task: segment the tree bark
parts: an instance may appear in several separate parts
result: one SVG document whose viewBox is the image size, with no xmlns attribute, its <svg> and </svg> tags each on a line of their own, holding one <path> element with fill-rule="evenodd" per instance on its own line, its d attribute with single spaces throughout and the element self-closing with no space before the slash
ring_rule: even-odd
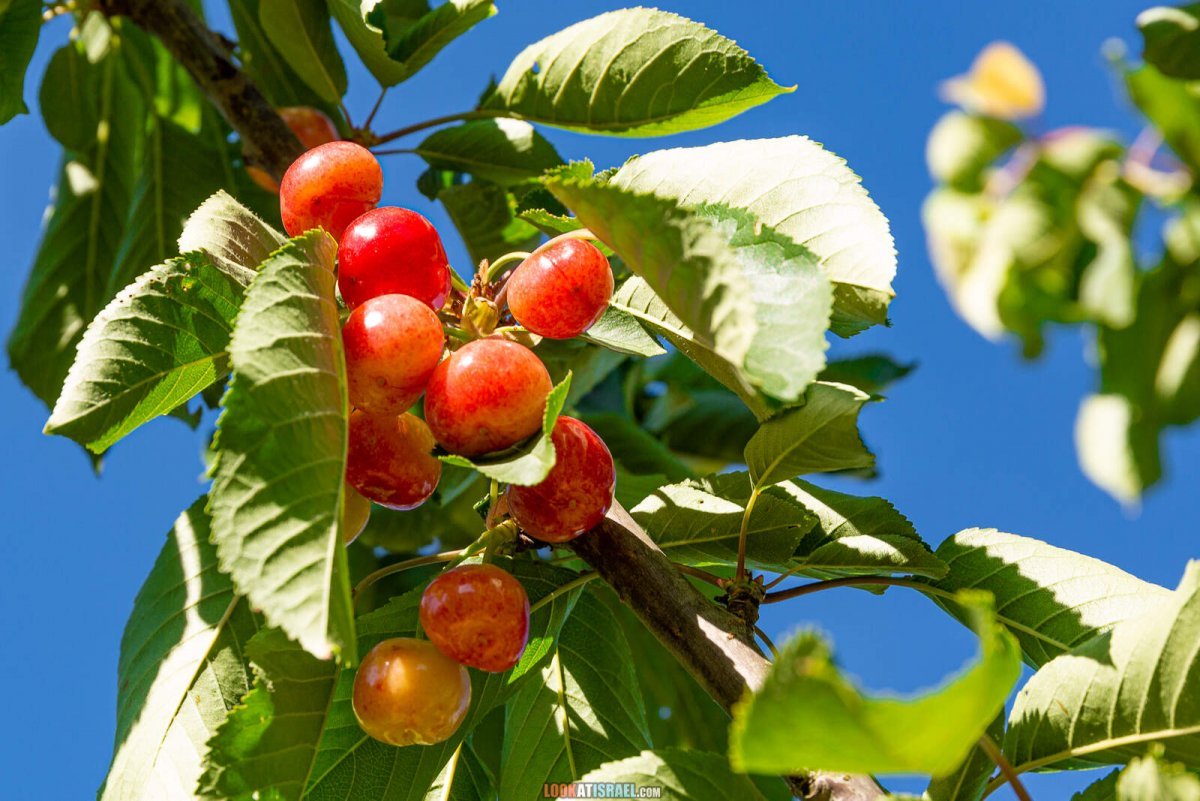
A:
<svg viewBox="0 0 1200 801">
<path fill-rule="evenodd" d="M 760 687 L 771 667 L 742 620 L 703 596 L 680 572 L 621 506 L 615 502 L 606 519 L 595 529 L 571 543 L 574 551 L 607 581 L 629 607 L 718 703 L 729 712 L 747 691 Z M 805 776 L 785 777 L 796 796 L 817 801 L 874 801 L 885 793 L 870 777 L 828 773 L 815 773 Z"/>
<path fill-rule="evenodd" d="M 149 34 L 154 35 L 184 68 L 241 139 L 247 163 L 260 167 L 279 180 L 290 165 L 304 150 L 301 144 L 260 90 L 236 63 L 226 42 L 211 30 L 187 3 L 180 0 L 97 0 L 97 8 L 107 16 L 125 16 Z"/>
</svg>

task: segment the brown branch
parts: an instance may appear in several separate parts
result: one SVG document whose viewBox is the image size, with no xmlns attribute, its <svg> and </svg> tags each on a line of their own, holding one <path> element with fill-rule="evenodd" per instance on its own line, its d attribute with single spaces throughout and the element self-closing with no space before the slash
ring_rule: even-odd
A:
<svg viewBox="0 0 1200 801">
<path fill-rule="evenodd" d="M 125 16 L 148 33 L 156 37 L 189 74 L 240 137 L 247 162 L 262 168 L 278 180 L 295 158 L 303 152 L 303 147 L 260 90 L 236 63 L 226 42 L 209 28 L 184 0 L 97 0 L 96 7 L 107 16 Z"/>
<path fill-rule="evenodd" d="M 601 575 L 649 629 L 727 712 L 751 689 L 760 687 L 771 666 L 754 642 L 754 634 L 741 619 L 701 595 L 622 507 L 615 503 L 607 518 L 595 529 L 571 543 L 575 552 Z M 796 796 L 817 801 L 874 801 L 884 793 L 870 777 L 816 773 L 801 777 L 785 777 Z"/>
</svg>

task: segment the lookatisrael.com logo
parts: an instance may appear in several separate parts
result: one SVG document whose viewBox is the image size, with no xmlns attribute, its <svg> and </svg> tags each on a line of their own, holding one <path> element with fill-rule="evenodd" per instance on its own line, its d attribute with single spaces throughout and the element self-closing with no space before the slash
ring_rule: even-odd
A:
<svg viewBox="0 0 1200 801">
<path fill-rule="evenodd" d="M 546 784 L 543 788 L 543 797 L 550 799 L 662 799 L 664 789 L 660 786 L 647 786 L 631 783 L 609 782 L 577 782 L 564 784 Z"/>
</svg>

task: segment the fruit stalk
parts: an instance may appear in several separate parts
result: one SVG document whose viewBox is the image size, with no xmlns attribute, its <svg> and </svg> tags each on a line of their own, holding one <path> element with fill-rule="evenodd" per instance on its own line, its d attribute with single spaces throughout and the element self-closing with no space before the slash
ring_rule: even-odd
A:
<svg viewBox="0 0 1200 801">
<path fill-rule="evenodd" d="M 595 570 L 717 702 L 729 712 L 748 690 L 760 686 L 771 666 L 754 642 L 754 635 L 740 618 L 711 602 L 695 589 L 625 510 L 615 501 L 604 521 L 591 532 L 572 541 L 569 547 Z M 815 773 L 804 776 L 785 777 L 798 798 L 828 801 L 873 801 L 884 793 L 870 777 Z"/>
</svg>

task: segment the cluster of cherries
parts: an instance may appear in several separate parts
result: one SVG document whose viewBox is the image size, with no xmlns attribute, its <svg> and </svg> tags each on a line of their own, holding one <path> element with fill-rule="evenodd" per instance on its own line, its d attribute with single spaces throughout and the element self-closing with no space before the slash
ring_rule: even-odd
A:
<svg viewBox="0 0 1200 801">
<path fill-rule="evenodd" d="M 453 290 L 449 263 L 437 231 L 425 217 L 404 208 L 378 207 L 384 178 L 378 161 L 366 148 L 348 141 L 315 142 L 311 136 L 310 115 L 283 115 L 309 149 L 288 169 L 279 187 L 283 224 L 292 237 L 320 226 L 338 240 L 337 286 L 350 312 L 342 331 L 350 406 L 343 529 L 349 542 L 365 528 L 372 502 L 396 510 L 411 510 L 431 498 L 442 473 L 435 449 L 472 458 L 514 450 L 540 433 L 552 382 L 545 366 L 530 348 L 495 333 L 496 324 L 509 322 L 543 338 L 566 339 L 582 334 L 603 314 L 614 288 L 611 268 L 603 252 L 579 237 L 550 240 L 495 283 L 488 279 L 486 264 L 469 290 Z M 518 663 L 528 640 L 530 604 L 520 581 L 487 561 L 458 565 L 439 574 L 424 591 L 418 616 L 428 639 L 394 638 L 379 643 L 367 654 L 354 679 L 353 706 L 362 728 L 372 737 L 395 746 L 436 743 L 451 737 L 465 717 L 472 692 L 466 666 L 489 672 L 506 672 Z M 600 523 L 612 502 L 616 479 L 612 457 L 600 437 L 581 420 L 559 416 L 551 436 L 558 458 L 545 480 L 534 486 L 509 486 L 489 513 L 489 521 L 507 513 L 529 537 L 547 543 L 565 543 Z M 410 411 L 424 395 L 423 418 Z"/>
</svg>

